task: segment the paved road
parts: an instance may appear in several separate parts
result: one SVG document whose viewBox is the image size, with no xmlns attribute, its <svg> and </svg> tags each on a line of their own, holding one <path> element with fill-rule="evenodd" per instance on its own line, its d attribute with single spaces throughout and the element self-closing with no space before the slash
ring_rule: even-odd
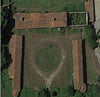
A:
<svg viewBox="0 0 100 97">
<path fill-rule="evenodd" d="M 95 14 L 96 18 L 95 16 L 96 22 L 95 23 L 96 33 L 100 28 L 100 0 L 95 0 Z M 100 33 L 99 32 L 99 34 L 100 34 Z"/>
</svg>

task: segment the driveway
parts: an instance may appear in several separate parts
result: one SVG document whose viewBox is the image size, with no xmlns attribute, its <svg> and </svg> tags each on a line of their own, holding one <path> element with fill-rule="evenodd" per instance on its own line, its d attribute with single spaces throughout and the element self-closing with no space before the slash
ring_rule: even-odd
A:
<svg viewBox="0 0 100 97">
<path fill-rule="evenodd" d="M 100 28 L 100 0 L 95 0 L 95 18 L 96 20 L 95 25 L 96 33 Z M 100 33 L 99 32 L 99 34 L 100 34 Z"/>
</svg>

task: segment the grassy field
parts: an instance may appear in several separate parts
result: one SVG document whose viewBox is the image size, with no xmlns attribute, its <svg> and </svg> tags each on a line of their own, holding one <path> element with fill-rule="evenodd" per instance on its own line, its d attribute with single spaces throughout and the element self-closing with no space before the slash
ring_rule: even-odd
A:
<svg viewBox="0 0 100 97">
<path fill-rule="evenodd" d="M 70 34 L 81 33 L 82 31 L 82 29 L 80 28 L 74 28 L 70 29 L 72 28 L 67 28 L 67 30 L 69 34 L 70 36 Z"/>
<path fill-rule="evenodd" d="M 61 58 L 61 57 L 58 50 L 57 50 L 55 46 L 49 43 L 44 44 L 41 48 L 40 46 L 40 48 L 36 53 L 35 58 L 36 64 L 38 67 L 39 68 L 44 71 L 49 72 L 53 70 L 59 65 Z"/>
<path fill-rule="evenodd" d="M 67 4 L 63 7 L 61 11 L 74 12 L 78 12 L 85 11 L 85 7 L 84 2 L 80 3 L 77 3 Z"/>
<path fill-rule="evenodd" d="M 100 73 L 97 71 L 99 71 L 98 64 L 96 57 L 93 51 L 90 49 L 87 38 L 85 38 L 86 40 L 86 45 L 85 43 L 86 51 L 86 58 L 87 72 L 87 83 L 92 84 L 97 84 L 98 76 Z"/>
<path fill-rule="evenodd" d="M 83 6 L 81 5 L 85 5 L 81 3 L 84 3 L 84 0 L 41 0 L 43 1 L 39 0 L 13 0 L 15 4 L 15 6 L 18 10 L 18 11 L 33 12 L 38 12 L 53 11 L 58 11 L 62 10 L 65 6 L 68 6 L 68 8 L 67 8 L 69 11 L 75 9 L 76 12 L 76 9 L 80 10 L 80 12 Z"/>
<path fill-rule="evenodd" d="M 12 94 L 12 81 L 9 77 L 8 74 L 8 70 L 6 69 L 2 71 L 1 76 L 1 84 L 2 82 L 1 87 L 1 97 L 13 97 Z"/>
<path fill-rule="evenodd" d="M 55 55 L 55 50 L 54 52 L 55 48 L 55 47 L 56 45 L 57 46 L 57 50 L 61 50 L 60 49 L 58 45 L 60 44 L 65 47 L 64 48 L 64 49 L 66 56 L 66 60 L 64 61 L 62 69 L 56 77 L 52 85 L 52 86 L 61 87 L 66 87 L 71 84 L 72 74 L 72 49 L 70 48 L 71 46 L 71 41 L 68 37 L 68 36 L 61 35 L 63 36 L 56 34 L 51 34 L 31 33 L 28 32 L 26 36 L 25 34 L 25 51 L 24 68 L 24 86 L 27 87 L 32 87 L 36 88 L 45 87 L 45 83 L 43 79 L 36 73 L 34 66 L 34 64 L 36 64 L 34 59 L 35 57 L 36 51 L 38 51 L 40 47 L 41 50 L 42 44 L 47 43 L 46 39 L 45 41 L 45 38 L 49 38 L 53 40 L 55 42 L 51 43 L 54 45 L 54 48 L 51 50 L 51 48 L 49 48 L 50 52 L 49 51 L 49 55 L 51 51 L 52 53 L 53 57 L 49 60 L 48 59 L 48 57 L 46 58 L 47 60 L 41 60 L 44 61 L 49 61 L 47 63 L 48 65 L 41 67 L 44 69 L 48 68 L 49 62 L 51 66 L 53 64 L 51 63 L 55 61 L 50 61 L 51 59 L 54 60 L 55 57 L 56 64 L 57 66 L 59 62 L 58 62 L 59 56 L 57 55 L 58 57 L 53 56 Z M 43 51 L 41 55 L 45 54 L 43 53 L 48 53 L 48 48 L 45 48 L 47 49 Z M 45 72 L 44 70 L 44 72 L 48 77 L 51 72 Z M 49 66 L 49 69 L 51 69 L 56 67 L 53 67 Z M 58 40 L 56 44 L 56 39 Z M 44 42 L 42 41 L 40 40 L 44 40 Z M 43 65 L 45 65 L 44 63 Z"/>
</svg>

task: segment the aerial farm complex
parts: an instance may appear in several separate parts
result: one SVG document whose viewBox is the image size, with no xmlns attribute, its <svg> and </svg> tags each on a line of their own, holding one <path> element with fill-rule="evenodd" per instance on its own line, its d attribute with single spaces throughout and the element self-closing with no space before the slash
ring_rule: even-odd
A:
<svg viewBox="0 0 100 97">
<path fill-rule="evenodd" d="M 86 8 L 82 11 L 81 10 L 77 11 L 78 10 L 72 11 L 67 11 L 68 8 L 64 8 L 67 10 L 60 11 L 47 8 L 44 12 L 39 12 L 37 11 L 39 8 L 35 9 L 33 7 L 33 12 L 31 11 L 32 12 L 18 11 L 24 9 L 19 6 L 17 11 L 13 14 L 13 18 L 15 25 L 14 30 L 13 28 L 13 33 L 9 42 L 9 52 L 11 56 L 11 61 L 8 70 L 8 74 L 10 79 L 12 79 L 12 91 L 13 97 L 21 97 L 19 96 L 23 87 L 29 87 L 33 88 L 38 91 L 39 91 L 41 87 L 46 87 L 49 91 L 51 87 L 65 88 L 69 86 L 69 85 L 73 85 L 73 87 L 75 91 L 79 90 L 81 93 L 85 93 L 87 90 L 87 84 L 96 84 L 95 81 L 98 78 L 94 75 L 98 75 L 97 68 L 94 64 L 98 64 L 98 60 L 93 60 L 94 55 L 90 49 L 87 41 L 88 41 L 86 36 L 85 33 L 85 27 L 86 27 L 90 24 L 94 24 L 95 20 L 94 9 L 94 0 L 90 0 L 86 1 L 83 0 L 84 1 L 84 6 L 82 7 Z M 16 5 L 17 0 L 16 0 L 14 6 Z M 59 97 L 57 96 L 49 96 L 52 97 Z M 41 8 L 40 8 L 40 11 L 43 9 Z M 90 72 L 94 72 L 92 73 L 90 75 Z M 78 1 L 82 1 L 82 0 L 78 0 Z M 28 10 L 27 7 L 26 10 Z M 30 10 L 32 9 L 31 7 Z"/>
</svg>

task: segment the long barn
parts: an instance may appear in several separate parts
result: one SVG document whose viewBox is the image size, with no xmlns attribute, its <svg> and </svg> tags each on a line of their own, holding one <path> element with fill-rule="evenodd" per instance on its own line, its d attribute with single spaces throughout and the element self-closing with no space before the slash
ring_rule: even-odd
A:
<svg viewBox="0 0 100 97">
<path fill-rule="evenodd" d="M 17 97 L 19 94 L 21 87 L 21 64 L 22 60 L 21 62 L 22 58 L 22 36 L 18 35 L 13 35 L 11 39 L 10 38 L 9 47 L 9 53 L 10 51 L 12 61 L 8 69 L 8 73 L 9 77 L 13 79 L 12 86 L 13 97 Z"/>
<path fill-rule="evenodd" d="M 67 25 L 67 13 L 65 12 L 55 12 L 51 13 L 16 13 L 14 16 L 16 29 L 23 29 L 38 28 L 45 28 L 60 27 L 66 27 Z"/>
<path fill-rule="evenodd" d="M 72 40 L 73 54 L 73 78 L 74 88 L 75 90 L 79 89 L 82 91 L 80 92 L 85 92 L 86 90 L 86 85 L 84 83 L 84 78 L 83 74 L 84 76 L 83 71 L 83 61 L 82 48 L 82 41 L 80 40 Z"/>
</svg>

